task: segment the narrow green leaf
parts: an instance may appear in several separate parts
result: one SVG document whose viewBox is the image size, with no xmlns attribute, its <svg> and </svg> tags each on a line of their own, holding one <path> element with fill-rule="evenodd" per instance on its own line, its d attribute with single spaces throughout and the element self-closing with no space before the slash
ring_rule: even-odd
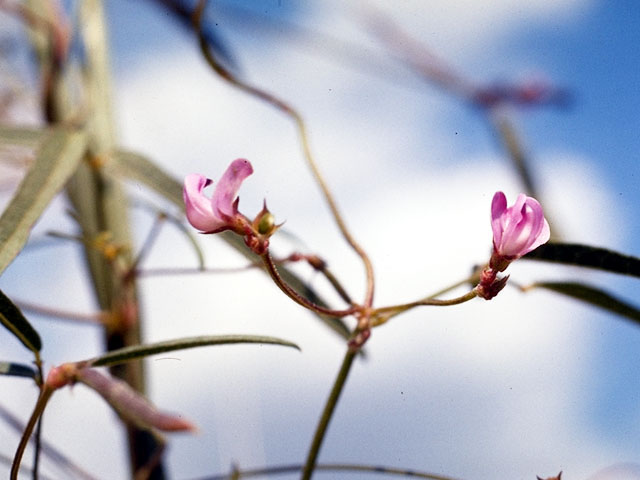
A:
<svg viewBox="0 0 640 480">
<path fill-rule="evenodd" d="M 104 366 L 110 366 L 157 354 L 186 349 L 205 346 L 233 344 L 271 344 L 291 347 L 299 350 L 299 347 L 294 343 L 274 337 L 249 335 L 223 335 L 219 336 L 205 336 L 189 337 L 153 343 L 151 344 L 127 347 L 115 350 L 103 355 L 87 361 L 87 366 L 93 367 Z"/>
<path fill-rule="evenodd" d="M 155 191 L 162 196 L 179 207 L 184 208 L 182 193 L 182 184 L 176 180 L 169 174 L 142 155 L 132 152 L 119 150 L 113 156 L 114 161 L 106 166 L 115 174 L 143 184 Z"/>
<path fill-rule="evenodd" d="M 10 362 L 0 362 L 0 375 L 17 376 L 21 377 L 25 377 L 34 379 L 34 380 L 38 378 L 38 373 L 36 369 L 31 366 L 18 363 Z"/>
<path fill-rule="evenodd" d="M 0 125 L 0 144 L 12 145 L 13 146 L 37 147 L 42 140 L 49 132 L 46 128 L 23 127 L 18 127 L 10 125 Z"/>
<path fill-rule="evenodd" d="M 60 129 L 55 129 L 46 137 L 37 153 L 35 161 L 20 185 L 16 193 L 0 218 L 0 274 L 7 267 L 24 246 L 27 241 L 31 228 L 55 195 L 63 186 L 77 167 L 85 152 L 87 141 L 84 134 Z"/>
<path fill-rule="evenodd" d="M 640 325 L 640 309 L 615 297 L 607 292 L 595 287 L 581 283 L 573 282 L 538 282 L 527 288 L 542 288 L 562 294 L 595 306 L 626 318 Z"/>
<path fill-rule="evenodd" d="M 19 339 L 24 346 L 33 352 L 37 356 L 42 347 L 40 336 L 23 315 L 16 305 L 0 290 L 0 322 L 15 336 Z"/>
<path fill-rule="evenodd" d="M 173 203 L 183 211 L 184 205 L 182 195 L 182 183 L 177 181 L 167 173 L 144 156 L 134 153 L 120 150 L 115 152 L 110 163 L 107 168 L 111 173 L 143 184 Z M 311 301 L 323 307 L 327 307 L 326 303 L 304 282 L 289 270 L 279 265 L 279 272 L 283 279 L 293 288 Z M 245 245 L 241 237 L 230 232 L 224 232 L 215 236 L 223 239 L 251 262 L 255 262 L 256 258 Z M 338 318 L 318 315 L 320 319 L 333 330 L 346 340 L 350 337 L 350 330 L 342 319 Z"/>
<path fill-rule="evenodd" d="M 523 257 L 525 259 L 552 262 L 604 270 L 615 273 L 628 275 L 640 278 L 640 258 L 623 254 L 607 249 L 578 244 L 554 243 L 546 243 Z"/>
</svg>

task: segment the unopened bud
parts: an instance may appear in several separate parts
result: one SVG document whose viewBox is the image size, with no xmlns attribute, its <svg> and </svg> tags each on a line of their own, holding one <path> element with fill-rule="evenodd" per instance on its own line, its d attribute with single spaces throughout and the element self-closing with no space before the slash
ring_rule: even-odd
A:
<svg viewBox="0 0 640 480">
<path fill-rule="evenodd" d="M 271 212 L 267 211 L 260 214 L 259 217 L 257 227 L 258 232 L 263 235 L 269 235 L 273 231 L 275 224 L 275 216 Z"/>
</svg>

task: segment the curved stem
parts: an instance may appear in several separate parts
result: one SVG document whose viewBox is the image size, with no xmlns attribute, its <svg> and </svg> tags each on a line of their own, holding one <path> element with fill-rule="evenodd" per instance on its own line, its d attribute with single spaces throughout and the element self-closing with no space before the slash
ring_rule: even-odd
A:
<svg viewBox="0 0 640 480">
<path fill-rule="evenodd" d="M 310 480 L 313 473 L 319 452 L 329 424 L 342 391 L 354 360 L 359 350 L 348 349 L 343 360 L 342 364 L 322 414 L 314 435 L 313 439 L 304 467 L 302 474 L 302 480 Z"/>
<path fill-rule="evenodd" d="M 239 89 L 264 101 L 286 114 L 294 121 L 301 141 L 304 156 L 327 202 L 335 221 L 345 240 L 362 259 L 366 271 L 367 287 L 364 305 L 370 307 L 373 301 L 374 283 L 373 266 L 368 256 L 364 250 L 355 240 L 349 231 L 333 197 L 312 156 L 308 140 L 308 136 L 305 123 L 301 115 L 292 107 L 282 100 L 258 88 L 239 80 L 219 63 L 211 52 L 202 32 L 202 17 L 208 0 L 200 0 L 193 14 L 193 21 L 197 31 L 201 50 L 207 62 L 218 75 Z"/>
<path fill-rule="evenodd" d="M 11 470 L 10 477 L 11 480 L 17 480 L 21 461 L 25 450 L 34 429 L 45 408 L 47 403 L 54 391 L 54 390 L 45 384 L 42 389 L 33 412 L 26 426 L 15 454 Z"/>
<path fill-rule="evenodd" d="M 464 295 L 450 299 L 443 299 L 427 298 L 414 302 L 399 305 L 377 308 L 372 313 L 372 326 L 378 326 L 384 323 L 394 316 L 419 306 L 450 306 L 464 303 L 478 296 L 478 293 L 476 287 Z"/>
<path fill-rule="evenodd" d="M 384 475 L 401 476 L 433 480 L 455 480 L 451 477 L 412 470 L 391 467 L 375 465 L 339 464 L 318 464 L 314 469 L 318 471 L 334 471 L 375 473 Z M 296 463 L 291 465 L 281 465 L 256 469 L 239 470 L 235 466 L 231 476 L 228 474 L 216 475 L 205 480 L 224 480 L 266 476 L 271 475 L 279 475 L 301 471 L 305 467 Z"/>
<path fill-rule="evenodd" d="M 338 317 L 344 317 L 353 314 L 358 311 L 358 307 L 354 306 L 345 310 L 334 310 L 323 307 L 314 303 L 302 296 L 294 290 L 282 279 L 272 258 L 268 251 L 261 256 L 268 272 L 278 287 L 290 298 L 300 305 L 315 312 Z"/>
<path fill-rule="evenodd" d="M 42 424 L 43 412 L 39 418 L 36 426 L 35 437 L 35 442 L 33 462 L 32 475 L 33 479 L 37 480 L 39 476 L 39 469 L 41 449 L 41 442 Z M 43 372 L 42 365 L 42 361 L 40 357 L 39 352 L 36 352 L 35 362 L 38 373 L 37 383 L 40 388 L 42 388 Z"/>
</svg>

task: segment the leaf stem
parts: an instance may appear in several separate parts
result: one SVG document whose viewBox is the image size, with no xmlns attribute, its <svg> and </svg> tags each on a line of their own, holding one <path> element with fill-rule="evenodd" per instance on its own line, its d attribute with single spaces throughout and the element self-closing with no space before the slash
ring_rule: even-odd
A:
<svg viewBox="0 0 640 480">
<path fill-rule="evenodd" d="M 353 349 L 349 348 L 346 353 L 324 409 L 314 435 L 302 473 L 302 480 L 310 480 L 314 470 L 319 452 L 329 424 L 353 363 L 358 351 Z"/>
</svg>

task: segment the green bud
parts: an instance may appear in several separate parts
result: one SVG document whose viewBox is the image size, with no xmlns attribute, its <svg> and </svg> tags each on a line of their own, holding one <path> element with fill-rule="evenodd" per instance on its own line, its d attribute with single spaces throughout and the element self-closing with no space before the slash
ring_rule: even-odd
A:
<svg viewBox="0 0 640 480">
<path fill-rule="evenodd" d="M 257 229 L 260 234 L 264 235 L 272 233 L 275 223 L 275 218 L 273 214 L 267 211 L 260 216 L 258 223 Z"/>
</svg>

